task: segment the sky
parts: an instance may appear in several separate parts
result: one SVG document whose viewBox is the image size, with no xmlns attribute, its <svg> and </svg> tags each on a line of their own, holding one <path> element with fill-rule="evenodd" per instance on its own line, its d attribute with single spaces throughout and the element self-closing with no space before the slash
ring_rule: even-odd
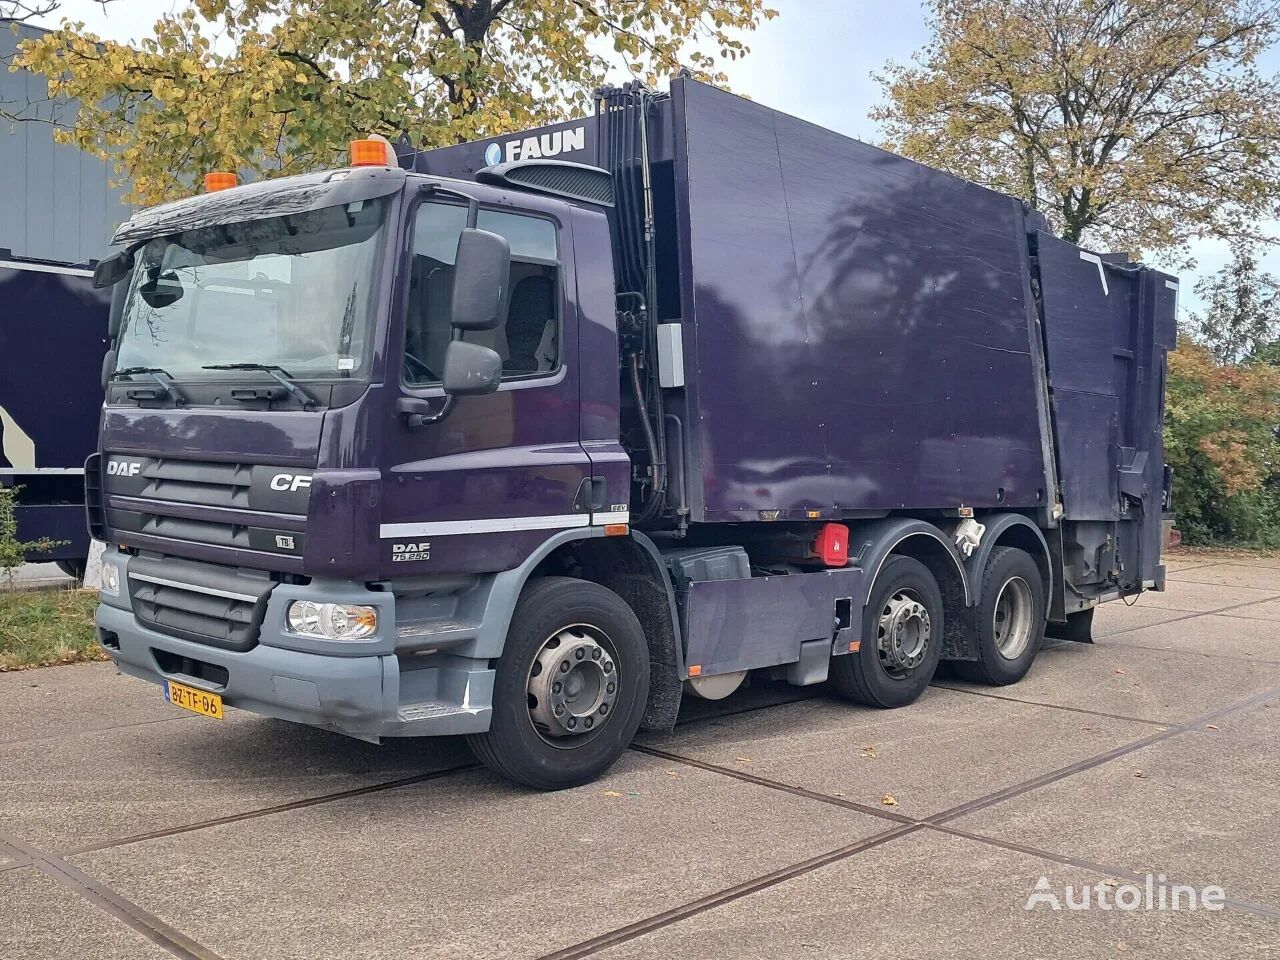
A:
<svg viewBox="0 0 1280 960">
<path fill-rule="evenodd" d="M 867 117 L 869 110 L 881 100 L 881 91 L 873 76 L 887 60 L 905 61 L 930 38 L 918 0 L 769 0 L 781 15 L 747 38 L 752 51 L 746 59 L 725 66 L 731 88 L 760 102 L 852 137 L 871 142 L 879 140 L 877 125 Z M 95 0 L 64 0 L 58 16 L 85 22 L 87 28 L 102 36 L 124 42 L 148 33 L 157 16 L 187 5 L 181 0 L 118 0 L 103 7 Z M 1203 241 L 1193 244 L 1191 252 L 1198 268 L 1183 272 L 1182 308 L 1196 310 L 1200 306 L 1193 289 L 1196 280 L 1221 268 L 1231 259 L 1231 245 L 1223 241 Z M 1264 268 L 1280 276 L 1280 247 L 1275 247 L 1263 259 Z M 1278 47 L 1265 58 L 1262 68 L 1280 72 L 1280 51 Z M 1273 223 L 1270 231 L 1280 238 L 1280 223 Z M 44 26 L 57 26 L 56 18 L 43 22 Z"/>
</svg>

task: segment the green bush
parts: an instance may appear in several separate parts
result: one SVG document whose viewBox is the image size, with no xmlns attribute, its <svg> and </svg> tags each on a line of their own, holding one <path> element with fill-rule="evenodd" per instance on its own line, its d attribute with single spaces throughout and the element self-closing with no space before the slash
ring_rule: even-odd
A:
<svg viewBox="0 0 1280 960">
<path fill-rule="evenodd" d="M 22 488 L 18 486 L 0 486 L 0 574 L 8 585 L 13 586 L 15 570 L 25 562 L 25 555 L 29 552 L 42 552 L 52 550 L 64 542 L 45 539 L 30 541 L 22 541 L 18 539 L 16 512 L 17 496 Z"/>
<path fill-rule="evenodd" d="M 1165 430 L 1166 461 L 1174 468 L 1173 506 L 1177 526 L 1188 544 L 1228 543 L 1261 547 L 1280 547 L 1280 446 L 1275 429 L 1280 420 L 1280 369 L 1257 360 L 1236 364 L 1218 362 L 1205 346 L 1184 338 L 1169 358 Z"/>
</svg>

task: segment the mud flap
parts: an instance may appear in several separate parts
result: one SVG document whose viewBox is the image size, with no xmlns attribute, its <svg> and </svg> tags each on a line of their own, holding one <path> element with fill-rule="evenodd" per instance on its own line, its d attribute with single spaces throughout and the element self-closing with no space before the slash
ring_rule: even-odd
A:
<svg viewBox="0 0 1280 960">
<path fill-rule="evenodd" d="M 1095 608 L 1091 608 L 1067 615 L 1066 622 L 1048 622 L 1045 635 L 1050 638 L 1090 644 L 1095 642 L 1092 633 L 1092 624 Z"/>
</svg>

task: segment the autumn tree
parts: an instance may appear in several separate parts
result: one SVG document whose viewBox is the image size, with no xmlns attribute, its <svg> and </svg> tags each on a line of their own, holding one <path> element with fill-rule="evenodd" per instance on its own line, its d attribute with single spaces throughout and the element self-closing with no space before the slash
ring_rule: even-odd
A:
<svg viewBox="0 0 1280 960">
<path fill-rule="evenodd" d="M 1128 252 L 1177 250 L 1198 236 L 1252 236 L 1257 222 L 1277 213 L 1280 195 L 1280 77 L 1263 74 L 1256 59 L 1280 34 L 1280 6 L 1272 0 L 927 0 L 934 37 L 909 64 L 889 63 L 881 79 L 888 100 L 874 115 L 883 123 L 890 149 L 1029 200 L 1066 239 Z"/>
<path fill-rule="evenodd" d="M 0 0 L 0 25 L 24 22 L 37 18 L 50 15 L 56 11 L 60 5 L 58 0 Z"/>
<path fill-rule="evenodd" d="M 1178 524 L 1188 542 L 1232 541 L 1280 547 L 1280 447 L 1275 428 L 1280 419 L 1280 369 L 1265 363 L 1221 364 L 1204 345 L 1180 338 L 1177 351 L 1168 356 L 1165 441 L 1166 460 L 1174 472 L 1173 502 Z"/>
<path fill-rule="evenodd" d="M 295 172 L 341 162 L 348 139 L 375 133 L 423 147 L 477 138 L 544 123 L 590 107 L 592 91 L 615 63 L 651 83 L 685 65 L 704 80 L 724 81 L 719 65 L 747 53 L 741 34 L 776 14 L 757 0 L 385 0 L 191 0 L 181 10 L 161 18 L 135 48 L 101 39 L 72 24 L 24 47 L 20 63 L 49 77 L 51 94 L 76 99 L 82 105 L 67 140 L 116 163 L 138 202 L 152 202 L 187 190 L 193 173 L 231 168 L 269 175 Z"/>
<path fill-rule="evenodd" d="M 1202 279 L 1196 284 L 1196 294 L 1207 306 L 1202 314 L 1195 316 L 1193 323 L 1195 334 L 1220 363 L 1232 363 L 1257 356 L 1275 340 L 1280 331 L 1280 281 L 1260 268 L 1257 252 L 1253 245 L 1243 244 L 1237 247 L 1231 261 L 1216 274 Z"/>
</svg>

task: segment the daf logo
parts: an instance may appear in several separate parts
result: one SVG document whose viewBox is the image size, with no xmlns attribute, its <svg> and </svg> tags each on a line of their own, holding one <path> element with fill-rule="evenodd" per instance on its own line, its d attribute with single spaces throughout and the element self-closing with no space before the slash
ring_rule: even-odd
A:
<svg viewBox="0 0 1280 960">
<path fill-rule="evenodd" d="M 418 542 L 392 543 L 392 562 L 400 562 L 426 560 L 430 559 L 430 541 L 420 541 Z"/>
<path fill-rule="evenodd" d="M 273 476 L 269 482 L 270 489 L 278 491 L 294 491 L 310 487 L 312 483 L 312 476 L 281 473 Z"/>
<path fill-rule="evenodd" d="M 106 467 L 107 475 L 131 477 L 138 475 L 143 464 L 139 461 L 117 460 L 108 460 Z"/>
<path fill-rule="evenodd" d="M 487 165 L 494 165 L 504 160 L 508 162 L 546 158 L 585 149 L 585 127 L 579 126 L 570 129 L 510 140 L 501 145 L 497 143 L 490 144 L 485 151 L 484 158 Z"/>
</svg>

